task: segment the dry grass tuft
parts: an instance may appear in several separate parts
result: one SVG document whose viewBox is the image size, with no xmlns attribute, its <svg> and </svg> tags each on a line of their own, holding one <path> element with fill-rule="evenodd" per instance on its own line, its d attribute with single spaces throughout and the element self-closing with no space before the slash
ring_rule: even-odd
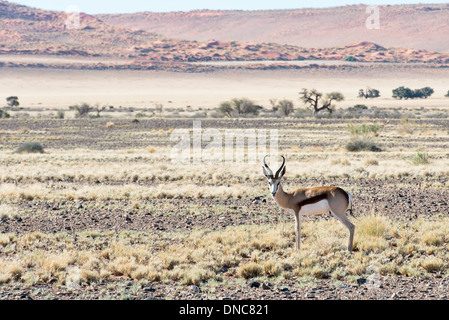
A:
<svg viewBox="0 0 449 320">
<path fill-rule="evenodd" d="M 420 264 L 427 272 L 432 273 L 437 272 L 443 269 L 444 263 L 441 259 L 434 257 L 428 257 L 421 261 Z"/>
<path fill-rule="evenodd" d="M 263 274 L 263 270 L 262 266 L 257 263 L 251 262 L 239 266 L 237 270 L 237 274 L 241 277 L 245 278 L 246 279 L 257 277 Z"/>
<path fill-rule="evenodd" d="M 449 257 L 445 251 L 448 240 L 445 235 L 449 232 L 449 218 L 439 221 L 417 220 L 405 223 L 393 221 L 384 216 L 370 215 L 353 219 L 356 226 L 355 241 L 355 250 L 351 255 L 346 249 L 348 232 L 338 221 L 321 219 L 314 221 L 304 220 L 302 229 L 301 250 L 297 253 L 294 248 L 294 223 L 228 227 L 219 231 L 200 229 L 188 232 L 154 234 L 132 231 L 125 231 L 120 233 L 91 231 L 77 234 L 78 241 L 72 242 L 70 234 L 46 234 L 37 232 L 24 235 L 3 234 L 0 238 L 0 247 L 4 253 L 0 261 L 0 283 L 19 281 L 30 283 L 46 282 L 53 278 L 70 288 L 75 289 L 81 285 L 107 280 L 113 277 L 124 277 L 145 281 L 175 281 L 185 285 L 198 285 L 205 282 L 257 278 L 268 278 L 275 283 L 279 279 L 297 278 L 305 280 L 331 278 L 337 280 L 348 280 L 367 275 L 374 268 L 380 275 L 394 275 L 399 274 L 409 277 L 417 277 L 430 273 L 443 272 L 449 263 Z M 21 247 L 21 255 L 13 254 L 15 247 Z M 61 241 L 67 244 L 61 252 Z M 108 244 L 98 248 L 99 243 Z"/>
</svg>

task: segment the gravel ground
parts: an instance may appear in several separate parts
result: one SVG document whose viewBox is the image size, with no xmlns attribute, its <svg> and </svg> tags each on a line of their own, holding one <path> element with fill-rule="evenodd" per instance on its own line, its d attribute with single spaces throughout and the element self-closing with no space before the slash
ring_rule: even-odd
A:
<svg viewBox="0 0 449 320">
<path fill-rule="evenodd" d="M 164 299 L 197 300 L 206 299 L 255 300 L 342 299 L 447 299 L 449 280 L 441 274 L 434 274 L 427 278 L 420 279 L 397 276 L 381 276 L 374 274 L 366 278 L 360 277 L 356 282 L 345 282 L 328 279 L 316 280 L 312 285 L 292 280 L 285 280 L 279 284 L 261 283 L 250 280 L 227 284 L 225 280 L 215 287 L 187 286 L 172 282 L 155 283 L 146 285 L 128 279 L 118 278 L 73 289 L 52 282 L 32 287 L 28 287 L 20 283 L 13 283 L 0 286 L 0 299 Z M 193 230 L 197 225 L 216 230 L 232 225 L 265 223 L 272 224 L 289 221 L 293 224 L 293 218 L 277 208 L 269 196 L 262 195 L 256 199 L 238 200 L 226 200 L 220 203 L 227 209 L 222 213 L 196 215 L 182 214 L 191 203 L 203 207 L 212 207 L 218 203 L 215 199 L 164 199 L 148 201 L 156 208 L 165 208 L 174 201 L 179 201 L 176 206 L 181 212 L 176 218 L 161 209 L 155 212 L 147 212 L 143 210 L 128 210 L 129 204 L 110 201 L 102 205 L 114 209 L 102 210 L 93 202 L 81 202 L 70 201 L 58 203 L 43 201 L 24 201 L 19 204 L 28 214 L 11 219 L 0 221 L 0 233 L 10 232 L 21 234 L 37 231 L 48 233 L 61 232 L 74 233 L 86 230 L 130 230 L 162 232 Z M 356 181 L 359 192 L 354 195 L 354 215 L 368 213 L 378 210 L 396 220 L 412 220 L 420 216 L 447 215 L 449 211 L 449 191 L 445 189 L 434 189 L 422 190 L 416 187 L 424 181 L 413 180 L 381 181 L 367 181 Z M 329 217 L 306 217 L 310 219 L 333 219 Z M 247 214 L 240 213 L 243 206 L 249 209 Z M 264 211 L 264 220 L 260 216 L 260 211 Z M 307 181 L 309 185 L 319 181 Z"/>
</svg>

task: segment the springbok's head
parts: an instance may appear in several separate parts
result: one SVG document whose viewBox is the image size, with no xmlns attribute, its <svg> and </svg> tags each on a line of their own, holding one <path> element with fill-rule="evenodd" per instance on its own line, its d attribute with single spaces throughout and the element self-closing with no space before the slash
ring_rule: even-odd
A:
<svg viewBox="0 0 449 320">
<path fill-rule="evenodd" d="M 266 163 L 266 157 L 269 155 L 266 155 L 263 160 L 263 173 L 267 178 L 269 182 L 270 188 L 271 193 L 273 197 L 276 195 L 281 179 L 284 175 L 286 171 L 285 162 L 285 157 L 281 156 L 283 160 L 282 164 L 278 170 L 277 169 L 276 174 L 273 174 L 272 170 L 270 169 Z"/>
</svg>

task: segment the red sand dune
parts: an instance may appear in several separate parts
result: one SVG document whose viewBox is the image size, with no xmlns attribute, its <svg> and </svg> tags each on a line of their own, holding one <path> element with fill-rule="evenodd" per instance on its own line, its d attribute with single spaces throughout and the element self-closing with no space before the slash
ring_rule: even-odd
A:
<svg viewBox="0 0 449 320">
<path fill-rule="evenodd" d="M 107 15 L 97 16 L 104 21 L 117 26 L 139 28 L 173 38 L 203 41 L 211 39 L 218 39 L 224 41 L 259 42 L 273 42 L 310 48 L 343 46 L 349 43 L 367 41 L 380 44 L 386 47 L 397 47 L 416 48 L 444 52 L 449 52 L 449 42 L 447 38 L 449 31 L 449 4 L 424 5 L 409 5 L 379 6 L 379 29 L 367 29 L 366 22 L 370 15 L 366 11 L 367 5 L 357 5 L 320 9 L 274 10 L 258 11 L 204 11 L 157 13 L 146 12 L 133 14 Z"/>
</svg>

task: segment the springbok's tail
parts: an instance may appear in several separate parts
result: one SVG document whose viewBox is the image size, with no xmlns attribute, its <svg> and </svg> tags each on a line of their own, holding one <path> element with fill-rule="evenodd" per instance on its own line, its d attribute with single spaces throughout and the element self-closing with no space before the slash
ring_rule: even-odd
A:
<svg viewBox="0 0 449 320">
<path fill-rule="evenodd" d="M 347 192 L 346 192 L 348 196 L 348 200 L 349 204 L 348 206 L 350 215 L 353 216 L 354 216 L 353 213 L 353 198 L 351 194 Z"/>
</svg>

